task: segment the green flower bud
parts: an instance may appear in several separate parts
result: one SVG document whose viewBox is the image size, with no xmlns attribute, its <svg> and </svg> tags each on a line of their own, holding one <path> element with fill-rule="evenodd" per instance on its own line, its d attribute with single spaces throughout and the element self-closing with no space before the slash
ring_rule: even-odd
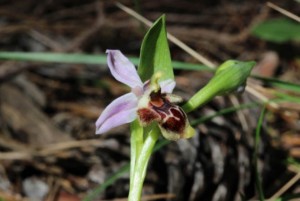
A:
<svg viewBox="0 0 300 201">
<path fill-rule="evenodd" d="M 241 89 L 246 85 L 246 81 L 251 72 L 251 71 L 255 64 L 255 62 L 253 61 L 244 62 L 235 60 L 228 60 L 221 65 L 217 70 L 213 78 L 199 91 L 182 107 L 187 113 L 193 110 L 206 103 L 216 96 L 227 94 L 233 92 L 239 91 Z"/>
</svg>

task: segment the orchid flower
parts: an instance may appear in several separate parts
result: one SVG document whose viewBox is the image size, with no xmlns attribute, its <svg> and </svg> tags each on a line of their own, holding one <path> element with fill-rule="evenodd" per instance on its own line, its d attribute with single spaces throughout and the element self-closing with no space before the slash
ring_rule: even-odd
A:
<svg viewBox="0 0 300 201">
<path fill-rule="evenodd" d="M 157 122 L 164 137 L 171 140 L 176 140 L 182 138 L 188 138 L 193 136 L 195 132 L 189 123 L 186 114 L 180 107 L 174 104 L 181 101 L 181 97 L 171 94 L 176 84 L 174 80 L 171 79 L 167 80 L 159 81 L 160 76 L 159 73 L 154 75 L 151 79 L 143 83 L 136 70 L 134 65 L 118 50 L 106 50 L 107 55 L 108 53 L 107 62 L 111 73 L 115 79 L 123 83 L 131 88 L 131 92 L 127 93 L 116 99 L 106 107 L 96 122 L 96 134 L 102 134 L 117 126 L 131 122 L 138 118 L 141 125 L 143 126 L 147 126 L 153 122 Z"/>
</svg>

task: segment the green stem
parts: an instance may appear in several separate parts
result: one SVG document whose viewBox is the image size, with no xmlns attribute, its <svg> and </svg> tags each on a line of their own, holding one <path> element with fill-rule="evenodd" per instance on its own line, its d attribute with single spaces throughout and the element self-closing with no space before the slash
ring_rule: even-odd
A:
<svg viewBox="0 0 300 201">
<path fill-rule="evenodd" d="M 205 86 L 199 91 L 182 107 L 185 112 L 188 113 L 192 111 L 202 105 L 209 101 L 216 96 L 219 92 L 219 90 L 211 84 L 209 83 Z"/>
<path fill-rule="evenodd" d="M 139 124 L 138 120 L 135 120 L 135 121 L 131 123 L 131 139 L 130 137 L 131 143 L 130 142 L 131 152 L 130 157 L 131 155 L 130 164 L 130 192 L 132 188 L 132 183 L 134 176 L 135 168 L 137 159 L 139 158 L 140 153 L 143 146 L 143 127 Z"/>
<path fill-rule="evenodd" d="M 155 126 L 149 133 L 147 136 L 140 153 L 136 160 L 134 171 L 135 172 L 131 172 L 131 179 L 130 177 L 131 183 L 130 181 L 131 186 L 128 198 L 129 201 L 138 201 L 140 200 L 143 184 L 145 178 L 147 166 L 154 147 L 156 142 L 157 142 L 159 135 L 159 129 Z"/>
</svg>

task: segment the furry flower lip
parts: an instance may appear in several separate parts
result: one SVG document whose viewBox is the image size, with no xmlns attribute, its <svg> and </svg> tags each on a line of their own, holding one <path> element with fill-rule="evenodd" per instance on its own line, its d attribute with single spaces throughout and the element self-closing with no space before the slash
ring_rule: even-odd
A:
<svg viewBox="0 0 300 201">
<path fill-rule="evenodd" d="M 159 74 L 154 75 L 151 79 L 143 83 L 136 70 L 134 65 L 118 50 L 107 50 L 107 62 L 111 73 L 115 79 L 123 83 L 131 88 L 131 92 L 125 94 L 111 102 L 104 110 L 96 122 L 96 134 L 101 134 L 106 132 L 113 128 L 123 124 L 129 123 L 138 118 L 142 126 L 147 126 L 154 122 L 157 122 L 164 137 L 171 140 L 177 140 L 181 138 L 188 138 L 193 136 L 195 132 L 189 123 L 186 115 L 182 109 L 175 103 L 182 101 L 180 97 L 171 94 L 176 84 L 175 81 L 170 79 L 159 82 Z"/>
</svg>

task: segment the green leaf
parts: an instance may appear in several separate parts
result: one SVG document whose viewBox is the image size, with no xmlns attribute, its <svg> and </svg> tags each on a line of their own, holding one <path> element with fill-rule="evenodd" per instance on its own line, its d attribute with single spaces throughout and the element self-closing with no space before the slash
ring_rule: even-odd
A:
<svg viewBox="0 0 300 201">
<path fill-rule="evenodd" d="M 300 24 L 288 19 L 284 18 L 276 18 L 278 19 L 273 19 L 266 21 L 263 22 L 255 26 L 251 31 L 253 35 L 262 39 L 273 42 L 280 43 L 286 42 L 292 40 L 300 40 Z"/>
<path fill-rule="evenodd" d="M 146 34 L 142 43 L 140 55 L 140 63 L 138 68 L 138 72 L 143 82 L 144 81 L 149 80 L 154 73 L 161 72 L 162 74 L 161 80 L 174 79 L 172 63 L 168 43 L 167 39 L 167 35 L 165 23 L 165 16 L 163 15 L 157 20 Z"/>
</svg>

